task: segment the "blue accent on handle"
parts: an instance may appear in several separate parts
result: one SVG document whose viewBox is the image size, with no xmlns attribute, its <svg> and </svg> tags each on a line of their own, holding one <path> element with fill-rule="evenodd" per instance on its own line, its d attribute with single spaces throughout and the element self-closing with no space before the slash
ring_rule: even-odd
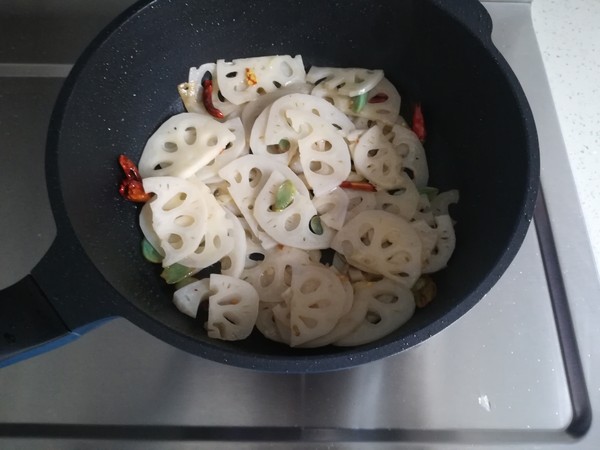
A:
<svg viewBox="0 0 600 450">
<path fill-rule="evenodd" d="M 112 320 L 116 317 L 108 317 L 78 328 L 59 337 L 10 356 L 7 358 L 0 360 L 0 369 L 25 360 L 54 350 L 70 343 L 87 333 L 103 325 L 107 322 Z"/>
</svg>

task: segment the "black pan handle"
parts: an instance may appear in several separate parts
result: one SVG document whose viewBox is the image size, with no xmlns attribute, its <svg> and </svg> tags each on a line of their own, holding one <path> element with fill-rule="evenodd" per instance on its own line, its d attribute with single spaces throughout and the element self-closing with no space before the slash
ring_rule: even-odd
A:
<svg viewBox="0 0 600 450">
<path fill-rule="evenodd" d="M 66 246 L 64 240 L 58 236 L 46 254 L 31 273 L 13 285 L 0 291 L 0 368 L 48 351 L 72 341 L 115 315 L 109 306 L 109 299 L 99 300 L 90 305 L 84 297 L 84 292 L 97 292 L 98 283 L 103 283 L 102 277 L 93 276 L 95 269 L 89 267 L 89 261 L 81 248 L 77 245 Z M 75 266 L 67 261 L 79 261 Z"/>
<path fill-rule="evenodd" d="M 32 276 L 28 275 L 17 283 L 1 291 L 0 292 L 0 367 L 4 366 L 48 350 L 68 341 L 71 333 L 34 280 Z"/>
</svg>

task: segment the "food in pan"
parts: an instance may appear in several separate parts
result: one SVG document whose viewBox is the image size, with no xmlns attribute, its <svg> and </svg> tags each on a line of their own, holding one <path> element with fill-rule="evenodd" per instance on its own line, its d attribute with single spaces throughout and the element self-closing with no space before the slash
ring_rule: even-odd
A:
<svg viewBox="0 0 600 450">
<path fill-rule="evenodd" d="M 383 337 L 404 324 L 419 306 L 426 304 L 435 296 L 435 285 L 428 274 L 444 269 L 455 248 L 454 224 L 447 209 L 458 200 L 458 190 L 442 192 L 428 185 L 428 168 L 424 146 L 425 126 L 420 106 L 416 106 L 411 128 L 400 115 L 401 95 L 380 69 L 312 67 L 306 72 L 301 55 L 256 57 L 209 63 L 190 69 L 188 81 L 177 87 L 187 112 L 171 116 L 148 139 L 137 168 L 123 156 L 121 163 L 127 173 L 120 192 L 129 199 L 145 202 L 139 217 L 145 258 L 163 266 L 162 277 L 176 288 L 172 301 L 181 312 L 195 318 L 207 304 L 206 331 L 213 338 L 229 340 L 245 339 L 256 328 L 269 339 L 297 347 L 361 345 Z"/>
</svg>

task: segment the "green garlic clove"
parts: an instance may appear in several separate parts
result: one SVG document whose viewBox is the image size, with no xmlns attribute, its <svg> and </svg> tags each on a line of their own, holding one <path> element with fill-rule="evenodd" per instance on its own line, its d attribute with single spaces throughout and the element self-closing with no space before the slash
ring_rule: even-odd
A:
<svg viewBox="0 0 600 450">
<path fill-rule="evenodd" d="M 150 243 L 145 237 L 141 243 L 142 251 L 144 258 L 150 262 L 155 263 L 162 263 L 163 257 Z"/>
<path fill-rule="evenodd" d="M 286 180 L 278 187 L 276 193 L 275 198 L 274 211 L 281 211 L 289 206 L 293 202 L 295 195 L 297 191 L 294 185 L 291 180 Z"/>
<path fill-rule="evenodd" d="M 359 95 L 351 98 L 352 111 L 356 113 L 358 113 L 363 109 L 367 102 L 367 94 L 366 92 L 364 93 Z"/>
<path fill-rule="evenodd" d="M 429 201 L 431 201 L 439 194 L 439 190 L 438 188 L 426 186 L 419 189 L 419 194 L 424 194 L 427 196 Z"/>
<path fill-rule="evenodd" d="M 160 276 L 165 280 L 167 284 L 174 284 L 179 283 L 186 278 L 190 277 L 195 271 L 194 269 L 185 266 L 177 263 L 172 265 L 165 268 L 162 272 Z"/>
<path fill-rule="evenodd" d="M 291 144 L 290 144 L 289 140 L 285 139 L 281 139 L 278 144 L 281 151 L 281 153 L 283 153 L 287 152 L 290 148 Z"/>
<path fill-rule="evenodd" d="M 321 221 L 319 216 L 315 214 L 311 219 L 309 223 L 309 227 L 312 233 L 316 234 L 317 235 L 322 235 L 323 233 L 323 229 Z"/>
</svg>

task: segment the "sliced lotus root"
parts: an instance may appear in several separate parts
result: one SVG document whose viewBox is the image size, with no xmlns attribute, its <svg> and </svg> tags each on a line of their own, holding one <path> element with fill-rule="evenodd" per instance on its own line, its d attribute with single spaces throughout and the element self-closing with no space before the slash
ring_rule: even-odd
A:
<svg viewBox="0 0 600 450">
<path fill-rule="evenodd" d="M 282 164 L 288 165 L 297 153 L 298 147 L 297 139 L 289 137 L 281 139 L 275 143 L 267 144 L 266 139 L 266 129 L 271 107 L 270 104 L 260 113 L 254 122 L 250 132 L 249 144 L 253 154 L 267 157 L 272 160 Z"/>
<path fill-rule="evenodd" d="M 328 333 L 320 337 L 300 345 L 300 347 L 310 348 L 314 348 L 331 344 L 343 338 L 353 332 L 365 319 L 369 303 L 369 297 L 365 295 L 353 295 L 353 300 L 351 308 L 345 315 L 343 315 L 333 329 Z"/>
<path fill-rule="evenodd" d="M 210 194 L 207 188 L 203 190 L 199 185 L 183 179 L 174 177 L 151 177 L 143 180 L 143 185 L 146 192 L 155 194 L 148 204 L 152 214 L 152 228 L 160 240 L 160 248 L 164 253 L 163 266 L 167 267 L 179 261 L 193 253 L 204 237 L 207 227 L 206 219 L 208 215 L 207 199 Z"/>
<path fill-rule="evenodd" d="M 423 269 L 423 273 L 432 273 L 443 269 L 447 264 L 455 248 L 456 240 L 453 223 L 449 215 L 441 215 L 435 217 L 436 227 L 435 229 L 437 237 L 435 245 L 430 254 L 426 259 Z"/>
<path fill-rule="evenodd" d="M 348 222 L 361 212 L 376 209 L 377 202 L 376 193 L 358 190 L 346 189 L 345 192 L 348 198 L 348 205 L 345 222 Z"/>
<path fill-rule="evenodd" d="M 409 287 L 413 285 L 421 273 L 421 259 L 422 245 L 418 234 L 404 218 L 384 211 L 371 210 L 362 212 L 345 224 L 333 239 L 331 247 L 343 255 L 350 264 L 364 271 L 384 276 Z"/>
<path fill-rule="evenodd" d="M 346 192 L 342 188 L 337 188 L 325 194 L 317 197 L 313 197 L 312 201 L 320 217 L 320 220 L 326 225 L 336 230 L 340 230 L 345 222 L 350 199 Z"/>
<path fill-rule="evenodd" d="M 290 329 L 291 333 L 290 342 L 292 347 L 299 345 L 324 335 L 332 330 L 344 313 L 347 305 L 346 291 L 339 277 L 326 266 L 319 264 L 311 264 L 309 265 L 297 265 L 292 268 L 291 286 L 283 295 L 290 308 Z"/>
<path fill-rule="evenodd" d="M 329 89 L 321 83 L 315 86 L 311 92 L 311 94 L 325 99 L 330 102 L 337 108 L 346 114 L 384 123 L 391 124 L 395 124 L 400 114 L 401 98 L 395 86 L 384 77 L 376 86 L 367 93 L 367 98 L 364 107 L 357 111 L 353 108 L 353 101 L 351 97 L 346 95 L 342 95 L 334 90 Z"/>
<path fill-rule="evenodd" d="M 218 175 L 218 171 L 224 166 L 241 156 L 249 153 L 249 148 L 246 142 L 244 129 L 241 120 L 236 117 L 223 123 L 234 135 L 234 140 L 210 162 L 196 173 L 195 177 L 208 184 L 221 182 L 222 178 Z"/>
<path fill-rule="evenodd" d="M 250 154 L 239 158 L 230 163 L 219 171 L 219 175 L 229 183 L 229 192 L 252 230 L 266 249 L 274 247 L 276 243 L 260 226 L 254 215 L 255 201 L 259 193 L 274 170 L 284 174 L 294 185 L 298 192 L 302 195 L 308 196 L 308 189 L 288 167 L 273 161 L 267 157 Z"/>
<path fill-rule="evenodd" d="M 262 229 L 274 240 L 280 244 L 306 250 L 329 248 L 331 240 L 335 232 L 319 222 L 319 230 L 315 226 L 315 220 L 319 220 L 316 209 L 312 203 L 309 196 L 296 192 L 291 200 L 290 204 L 281 209 L 276 207 L 277 193 L 281 186 L 290 180 L 289 176 L 274 170 L 265 185 L 256 198 L 253 211 L 256 220 Z"/>
<path fill-rule="evenodd" d="M 383 279 L 377 282 L 359 283 L 355 284 L 355 302 L 366 300 L 367 304 L 366 313 L 361 323 L 352 332 L 333 343 L 339 346 L 355 346 L 370 343 L 387 335 L 397 329 L 409 320 L 414 313 L 415 303 L 413 295 L 409 288 L 401 284 L 388 279 Z"/>
<path fill-rule="evenodd" d="M 342 137 L 347 136 L 349 132 L 355 129 L 354 124 L 347 116 L 325 100 L 311 95 L 298 93 L 284 96 L 278 99 L 271 105 L 265 131 L 265 144 L 270 145 L 278 145 L 282 140 L 286 140 L 291 143 L 295 142 L 307 135 L 310 129 L 304 128 L 297 130 L 290 126 L 289 120 L 286 113 L 290 110 L 300 110 L 314 114 L 335 128 Z"/>
<path fill-rule="evenodd" d="M 376 205 L 376 209 L 380 209 L 400 216 L 410 221 L 415 215 L 419 201 L 419 193 L 415 185 L 408 175 L 404 173 L 401 175 L 402 183 L 402 187 L 390 193 L 390 192 L 383 190 L 375 193 Z"/>
<path fill-rule="evenodd" d="M 307 135 L 298 140 L 298 150 L 303 172 L 315 196 L 325 195 L 336 187 L 350 175 L 351 163 L 350 153 L 346 142 L 335 127 L 320 117 L 310 112 L 295 109 L 286 111 L 286 116 L 291 122 L 294 129 L 298 131 L 308 127 L 310 130 Z"/>
<path fill-rule="evenodd" d="M 435 228 L 431 227 L 425 220 L 419 219 L 420 220 L 415 220 L 410 223 L 413 228 L 418 234 L 422 244 L 421 261 L 423 267 L 427 262 L 435 248 L 437 243 L 438 238 L 438 234 Z"/>
<path fill-rule="evenodd" d="M 162 248 L 160 239 L 153 227 L 152 220 L 152 211 L 150 207 L 150 202 L 146 202 L 142 207 L 140 212 L 139 219 L 139 225 L 141 230 L 143 234 L 146 239 L 155 250 L 164 257 L 164 252 Z"/>
<path fill-rule="evenodd" d="M 219 122 L 211 117 L 194 113 L 182 113 L 171 117 L 160 126 L 147 141 L 138 165 L 139 171 L 142 178 L 161 176 L 171 176 L 183 178 L 188 178 L 192 176 L 203 167 L 211 162 L 222 151 L 235 140 L 235 135 L 229 130 L 227 125 Z"/>
<path fill-rule="evenodd" d="M 436 195 L 431 201 L 431 210 L 434 216 L 449 215 L 449 205 L 458 203 L 459 199 L 459 191 L 454 189 L 448 191 L 442 192 Z"/>
<path fill-rule="evenodd" d="M 239 278 L 244 269 L 247 255 L 247 242 L 245 230 L 238 217 L 234 216 L 231 212 L 226 211 L 226 216 L 231 224 L 231 228 L 228 233 L 233 239 L 233 248 L 220 259 L 221 265 L 221 273 L 232 277 Z"/>
<path fill-rule="evenodd" d="M 282 301 L 281 295 L 291 284 L 292 266 L 302 264 L 308 264 L 311 262 L 310 255 L 305 251 L 291 247 L 281 246 L 277 246 L 264 253 L 264 259 L 253 267 L 245 270 L 241 273 L 241 278 L 254 286 L 257 291 L 262 302 L 275 303 Z"/>
<path fill-rule="evenodd" d="M 306 75 L 303 61 L 300 55 L 293 57 L 286 55 L 271 56 L 235 59 L 230 62 L 223 60 L 218 60 L 216 64 L 218 84 L 223 96 L 232 103 L 238 105 L 257 99 L 263 94 L 271 92 L 293 83 L 303 83 Z"/>
<path fill-rule="evenodd" d="M 256 328 L 268 339 L 277 342 L 285 343 L 289 345 L 289 331 L 286 330 L 286 338 L 282 337 L 279 330 L 281 325 L 278 327 L 276 319 L 273 310 L 280 303 L 271 303 L 259 302 L 259 310 L 256 324 Z M 287 319 L 289 323 L 289 318 L 287 318 Z"/>
<path fill-rule="evenodd" d="M 206 229 L 204 237 L 194 251 L 180 261 L 184 265 L 190 267 L 203 269 L 215 263 L 233 250 L 236 240 L 236 234 L 239 230 L 237 229 L 236 224 L 232 219 L 233 216 L 228 216 L 228 211 L 224 209 L 210 193 L 206 196 L 207 214 L 205 219 L 206 223 Z"/>
<path fill-rule="evenodd" d="M 363 68 L 344 68 L 322 67 L 312 66 L 306 76 L 306 80 L 310 83 L 318 83 L 331 91 L 335 91 L 339 94 L 352 97 L 360 95 L 369 91 L 375 87 L 383 78 L 384 74 L 382 70 L 371 70 Z"/>
<path fill-rule="evenodd" d="M 207 63 L 197 67 L 191 67 L 189 71 L 188 81 L 188 85 L 195 86 L 198 91 L 193 98 L 195 105 L 191 107 L 195 110 L 190 112 L 200 112 L 207 115 L 209 114 L 205 109 L 202 98 L 202 80 L 208 70 L 212 76 L 212 102 L 213 106 L 223 113 L 225 117 L 233 117 L 240 113 L 241 109 L 241 105 L 236 105 L 225 99 L 220 91 L 219 86 L 215 63 Z M 184 103 L 189 112 L 188 106 L 184 99 Z"/>
<path fill-rule="evenodd" d="M 397 150 L 392 143 L 387 140 L 381 128 L 377 125 L 375 125 L 362 134 L 357 143 L 354 149 L 353 158 L 355 170 L 378 188 L 386 190 L 397 189 L 401 188 L 404 183 L 403 176 L 403 156 Z"/>
<path fill-rule="evenodd" d="M 247 138 L 250 138 L 250 134 L 254 124 L 259 115 L 275 101 L 285 95 L 297 93 L 309 94 L 312 87 L 306 83 L 295 83 L 290 85 L 269 93 L 262 95 L 255 100 L 244 105 L 240 117 L 246 131 Z"/>
<path fill-rule="evenodd" d="M 248 283 L 239 279 L 219 274 L 211 274 L 209 285 L 212 294 L 209 298 L 208 320 L 206 326 L 209 337 L 225 340 L 241 340 L 249 336 L 253 329 L 257 319 L 259 302 L 258 295 L 255 289 Z"/>
<path fill-rule="evenodd" d="M 392 126 L 386 126 L 382 127 L 382 131 L 385 137 L 393 146 L 398 154 L 402 156 L 402 170 L 409 175 L 419 189 L 427 186 L 429 175 L 428 166 L 424 147 L 415 133 L 411 130 L 399 124 L 395 124 Z"/>
<path fill-rule="evenodd" d="M 193 318 L 196 318 L 199 306 L 203 301 L 208 301 L 208 299 L 211 294 L 209 287 L 209 278 L 204 278 L 204 279 L 193 282 L 175 291 L 173 297 L 173 302 L 179 311 Z"/>
</svg>

